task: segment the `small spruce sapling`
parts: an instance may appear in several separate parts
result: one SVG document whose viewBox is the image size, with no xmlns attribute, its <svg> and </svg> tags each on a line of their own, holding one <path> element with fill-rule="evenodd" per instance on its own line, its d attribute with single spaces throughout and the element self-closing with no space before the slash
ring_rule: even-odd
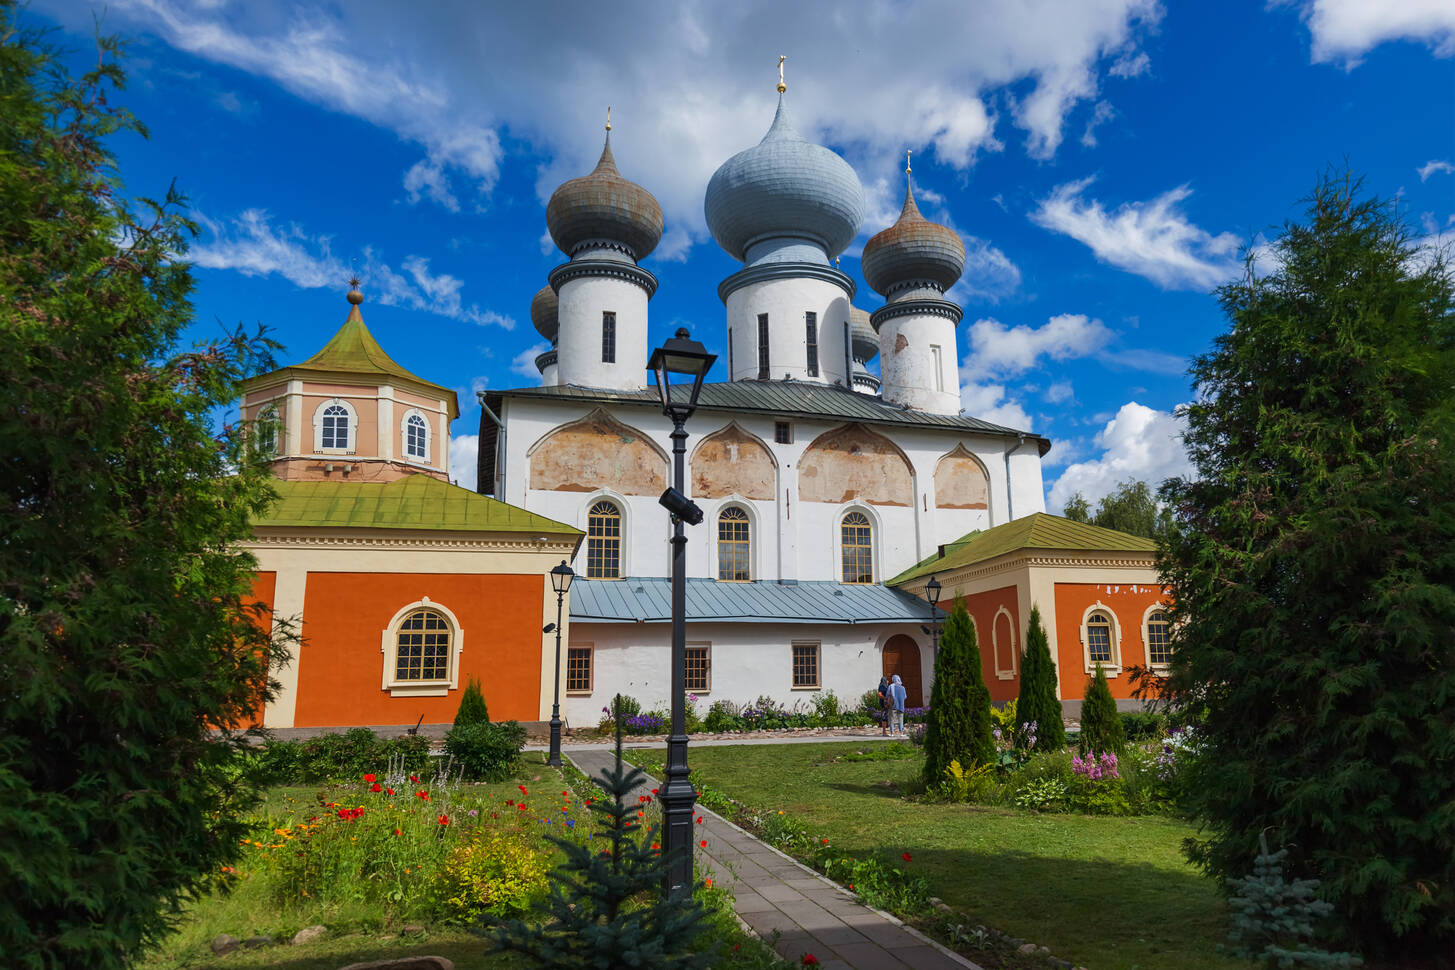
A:
<svg viewBox="0 0 1455 970">
<path fill-rule="evenodd" d="M 487 705 L 482 692 L 479 679 L 471 677 L 462 693 L 453 726 L 457 728 L 480 723 L 490 723 Z"/>
<path fill-rule="evenodd" d="M 1253 875 L 1227 880 L 1231 913 L 1230 951 L 1239 958 L 1261 961 L 1266 966 L 1284 968 L 1300 966 L 1334 970 L 1359 966 L 1363 961 L 1357 956 L 1343 952 L 1333 953 L 1314 947 L 1315 924 L 1324 921 L 1333 911 L 1332 905 L 1315 897 L 1319 881 L 1312 879 L 1285 880 L 1283 867 L 1289 852 L 1285 849 L 1270 853 L 1265 832 L 1259 835 L 1260 854 L 1255 858 Z"/>
<path fill-rule="evenodd" d="M 532 958 L 538 966 L 555 970 L 585 970 L 589 968 L 645 967 L 678 970 L 712 966 L 718 952 L 704 937 L 706 910 L 688 889 L 662 894 L 668 859 L 652 846 L 660 840 L 660 826 L 645 827 L 637 820 L 635 795 L 645 775 L 622 761 L 624 709 L 619 696 L 614 702 L 616 756 L 614 768 L 598 779 L 608 797 L 590 804 L 601 825 L 591 838 L 609 842 L 607 849 L 553 837 L 567 859 L 554 873 L 547 908 L 552 918 L 544 924 L 528 925 L 520 920 L 491 920 L 494 943 L 492 952 L 514 952 Z"/>
<path fill-rule="evenodd" d="M 1082 755 L 1111 752 L 1120 755 L 1125 747 L 1125 733 L 1115 701 L 1112 697 L 1103 667 L 1098 663 L 1085 691 L 1082 708 L 1079 750 Z"/>
</svg>

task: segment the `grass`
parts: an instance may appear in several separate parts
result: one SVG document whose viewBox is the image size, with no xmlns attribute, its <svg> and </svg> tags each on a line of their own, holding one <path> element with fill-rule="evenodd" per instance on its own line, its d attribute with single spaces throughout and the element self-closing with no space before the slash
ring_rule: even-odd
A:
<svg viewBox="0 0 1455 970">
<path fill-rule="evenodd" d="M 1184 821 L 1161 817 L 1121 818 L 1047 814 L 960 804 L 928 804 L 904 800 L 899 786 L 914 786 L 922 764 L 921 758 L 865 759 L 872 746 L 860 741 L 843 744 L 729 746 L 692 749 L 693 777 L 754 810 L 784 811 L 804 821 L 813 837 L 828 837 L 835 849 L 854 857 L 876 856 L 928 880 L 933 894 L 975 922 L 1050 948 L 1053 955 L 1096 970 L 1247 970 L 1248 964 L 1216 953 L 1227 932 L 1226 909 L 1213 883 L 1186 863 L 1180 843 L 1196 829 Z"/>
</svg>

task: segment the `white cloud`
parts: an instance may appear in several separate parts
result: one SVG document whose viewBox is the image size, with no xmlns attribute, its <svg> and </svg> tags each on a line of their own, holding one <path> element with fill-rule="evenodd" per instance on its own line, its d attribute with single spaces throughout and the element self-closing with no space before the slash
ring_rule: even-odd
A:
<svg viewBox="0 0 1455 970">
<path fill-rule="evenodd" d="M 1092 355 L 1102 349 L 1115 335 L 1102 322 L 1080 314 L 1061 314 L 1051 318 L 1039 329 L 1020 324 L 1010 328 L 992 318 L 979 319 L 967 329 L 968 347 L 961 374 L 973 380 L 985 376 L 1015 376 L 1033 367 L 1042 356 L 1058 361 Z"/>
<path fill-rule="evenodd" d="M 1399 0 L 1395 2 L 1372 2 L 1368 0 L 1309 0 L 1302 4 L 1301 13 L 1312 34 L 1312 59 L 1315 63 L 1336 61 L 1351 69 L 1357 65 L 1364 54 L 1379 44 L 1394 40 L 1405 40 L 1424 43 L 1439 57 L 1448 57 L 1455 53 L 1455 5 L 1448 0 Z"/>
<path fill-rule="evenodd" d="M 1150 70 L 1150 58 L 1146 52 L 1133 52 L 1118 58 L 1111 66 L 1108 71 L 1111 76 L 1124 79 L 1133 78 L 1146 73 Z"/>
<path fill-rule="evenodd" d="M 299 7 L 290 0 L 223 3 L 210 0 L 119 0 L 110 12 L 130 29 L 155 32 L 177 49 L 263 77 L 311 103 L 363 119 L 422 149 L 422 160 L 401 174 L 411 199 L 468 205 L 460 176 L 488 195 L 506 163 L 500 138 L 506 132 L 549 160 L 537 173 L 537 193 L 544 199 L 564 179 L 585 173 L 598 156 L 605 104 L 614 105 L 615 154 L 624 174 L 648 187 L 663 204 L 669 233 L 661 254 L 672 259 L 706 236 L 701 194 L 714 168 L 761 137 L 772 117 L 775 54 L 787 53 L 788 100 L 805 135 L 837 144 L 864 174 L 896 170 L 901 146 L 927 150 L 936 163 L 962 170 L 1017 136 L 1035 158 L 1055 154 L 1070 111 L 1097 98 L 1108 73 L 1122 78 L 1145 70 L 1138 47 L 1162 14 L 1158 0 L 1053 0 L 854 5 L 747 0 L 741 3 L 663 5 L 644 0 L 572 5 L 563 16 L 545 16 L 538 6 L 445 1 L 405 5 L 383 0 Z M 70 0 L 37 0 L 79 29 L 90 29 L 90 19 Z M 914 57 L 905 58 L 902 45 L 878 42 L 884 37 L 915 37 Z M 601 41 L 622 36 L 622 24 L 631 24 L 629 45 Z M 1009 105 L 1003 118 L 991 106 Z"/>
<path fill-rule="evenodd" d="M 1074 391 L 1072 383 L 1068 380 L 1052 383 L 1046 390 L 1044 397 L 1047 402 L 1053 404 L 1058 404 L 1074 400 Z"/>
<path fill-rule="evenodd" d="M 1134 402 L 1123 405 L 1093 440 L 1094 447 L 1102 450 L 1099 458 L 1071 463 L 1050 489 L 1048 507 L 1060 510 L 1077 491 L 1094 505 L 1124 480 L 1145 480 L 1155 489 L 1162 480 L 1176 476 L 1192 476 L 1193 468 L 1180 438 L 1186 428 L 1186 421 L 1174 413 L 1159 411 Z"/>
<path fill-rule="evenodd" d="M 1432 174 L 1443 173 L 1448 174 L 1455 173 L 1455 165 L 1447 161 L 1439 160 L 1432 160 L 1417 169 L 1419 175 L 1422 182 L 1426 181 Z"/>
<path fill-rule="evenodd" d="M 1185 184 L 1148 201 L 1125 203 L 1109 214 L 1098 200 L 1085 200 L 1082 194 L 1094 179 L 1089 178 L 1060 185 L 1030 216 L 1040 226 L 1072 237 L 1090 247 L 1099 260 L 1142 276 L 1167 289 L 1209 289 L 1231 278 L 1238 270 L 1238 239 L 1229 232 L 1213 235 L 1191 223 L 1177 205 L 1192 193 Z"/>
<path fill-rule="evenodd" d="M 1095 133 L 1095 129 L 1115 117 L 1115 110 L 1108 101 L 1099 101 L 1096 105 L 1091 118 L 1088 122 L 1080 141 L 1083 146 L 1090 148 L 1097 146 L 1097 139 Z"/>
<path fill-rule="evenodd" d="M 513 373 L 539 381 L 542 376 L 535 363 L 535 358 L 549 349 L 551 344 L 543 341 L 533 344 L 516 355 L 511 361 L 510 369 Z"/>
<path fill-rule="evenodd" d="M 968 415 L 993 423 L 1019 430 L 1032 430 L 1032 420 L 1022 406 L 1014 400 L 1006 400 L 1007 389 L 1004 384 L 967 382 L 962 384 L 961 391 L 962 407 Z"/>
<path fill-rule="evenodd" d="M 478 473 L 477 463 L 479 439 L 479 435 L 461 434 L 451 436 L 449 447 L 450 473 L 452 480 L 461 486 L 472 490 L 476 488 Z"/>
<path fill-rule="evenodd" d="M 211 237 L 192 248 L 188 258 L 204 268 L 234 270 L 248 276 L 280 275 L 301 288 L 341 287 L 354 271 L 332 254 L 330 236 L 312 237 L 296 224 L 276 228 L 266 210 L 248 208 L 228 225 L 194 211 L 193 216 Z M 368 298 L 384 305 L 422 311 L 477 325 L 498 325 L 508 330 L 514 327 L 513 318 L 463 302 L 461 295 L 462 281 L 446 273 L 431 274 L 427 259 L 414 255 L 404 257 L 400 273 L 379 258 L 370 247 L 363 248 L 364 263 L 359 269 Z"/>
</svg>

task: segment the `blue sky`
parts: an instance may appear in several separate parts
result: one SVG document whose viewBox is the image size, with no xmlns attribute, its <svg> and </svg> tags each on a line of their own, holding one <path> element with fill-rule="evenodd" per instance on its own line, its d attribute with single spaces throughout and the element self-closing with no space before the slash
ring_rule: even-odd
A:
<svg viewBox="0 0 1455 970">
<path fill-rule="evenodd" d="M 614 151 L 621 170 L 659 198 L 668 224 L 661 247 L 644 262 L 662 281 L 650 309 L 653 342 L 683 325 L 721 354 L 726 330 L 715 285 L 738 266 L 710 240 L 702 214 L 702 191 L 717 165 L 760 139 L 773 118 L 777 55 L 787 54 L 788 100 L 800 130 L 848 158 L 865 185 L 869 214 L 840 267 L 861 282 L 856 304 L 871 310 L 881 302 L 861 281 L 861 245 L 898 215 L 905 149 L 912 149 L 921 210 L 963 234 L 970 259 L 953 296 L 965 309 L 959 345 L 965 411 L 1051 437 L 1044 475 L 1052 511 L 1076 489 L 1095 499 L 1128 477 L 1155 480 L 1186 471 L 1174 409 L 1191 395 L 1184 369 L 1227 326 L 1210 291 L 1241 272 L 1240 251 L 1273 235 L 1326 168 L 1347 164 L 1430 240 L 1449 240 L 1455 224 L 1455 6 L 1447 0 L 1332 0 L 1160 4 L 1151 0 L 1004 0 L 1000 2 L 487 4 L 372 0 L 312 4 L 253 0 L 111 0 L 103 28 L 131 38 L 125 102 L 152 130 L 149 141 L 127 135 L 115 144 L 130 192 L 159 196 L 174 177 L 203 229 L 195 245 L 197 336 L 223 325 L 265 323 L 286 346 L 284 361 L 311 355 L 345 319 L 345 279 L 355 267 L 364 278 L 366 322 L 393 357 L 419 375 L 459 389 L 463 412 L 452 441 L 461 483 L 471 486 L 479 415 L 472 390 L 534 384 L 541 341 L 529 323 L 529 300 L 562 257 L 545 239 L 544 202 L 560 181 L 588 172 L 600 151 L 606 105 L 612 105 Z M 36 0 L 26 17 L 56 26 L 80 66 L 89 58 L 93 6 L 78 0 Z"/>
</svg>

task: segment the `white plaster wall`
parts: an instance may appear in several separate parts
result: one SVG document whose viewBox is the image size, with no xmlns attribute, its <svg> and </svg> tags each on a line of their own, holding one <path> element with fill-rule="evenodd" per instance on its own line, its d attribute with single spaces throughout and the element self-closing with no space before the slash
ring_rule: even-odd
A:
<svg viewBox="0 0 1455 970">
<path fill-rule="evenodd" d="M 700 411 L 688 423 L 688 458 L 702 439 L 733 422 L 765 443 L 778 466 L 774 501 L 739 501 L 751 513 L 754 579 L 840 580 L 838 524 L 849 507 L 864 509 L 875 524 L 875 580 L 888 579 L 970 531 L 1007 522 L 1006 439 L 937 429 L 874 428 L 894 441 L 910 461 L 913 478 L 913 505 L 897 506 L 799 502 L 797 464 L 817 436 L 842 425 L 838 422 L 791 419 L 792 443 L 780 444 L 774 440 L 774 425 L 782 416 Z M 622 574 L 630 576 L 667 576 L 670 568 L 670 521 L 654 496 L 622 496 L 608 487 L 588 493 L 529 490 L 529 449 L 554 429 L 589 414 L 596 406 L 580 401 L 547 401 L 507 398 L 503 406 L 504 500 L 584 530 L 589 506 L 604 495 L 613 498 L 624 514 Z M 989 472 L 989 510 L 936 509 L 933 478 L 939 459 L 959 444 L 976 456 Z M 716 578 L 716 515 L 733 498 L 700 500 L 705 522 L 686 529 L 688 576 Z M 1011 439 L 1016 517 L 1044 510 L 1039 460 L 1035 442 Z M 655 406 L 618 405 L 608 409 L 617 420 L 643 433 L 671 457 L 670 424 Z M 584 572 L 586 548 L 584 541 L 572 568 Z M 692 498 L 690 468 L 685 488 Z"/>
<path fill-rule="evenodd" d="M 895 317 L 884 322 L 879 329 L 881 393 L 885 401 L 935 413 L 958 414 L 961 408 L 955 323 L 947 318 L 927 313 Z M 932 344 L 941 347 L 939 370 L 937 375 L 931 350 Z M 894 351 L 901 335 L 909 343 L 902 351 Z"/>
<path fill-rule="evenodd" d="M 786 375 L 794 379 L 831 384 L 848 384 L 843 325 L 849 318 L 850 302 L 847 293 L 838 285 L 828 281 L 810 278 L 787 278 L 762 281 L 738 288 L 727 297 L 726 314 L 732 344 L 731 359 L 731 380 L 758 379 L 758 314 L 769 314 L 769 349 L 770 379 L 781 380 Z M 808 310 L 817 313 L 819 376 L 808 376 L 805 314 Z"/>
<path fill-rule="evenodd" d="M 559 289 L 558 383 L 609 389 L 641 389 L 647 386 L 647 345 L 648 295 L 640 286 L 622 279 L 592 276 L 569 280 Z M 602 318 L 604 310 L 616 312 L 616 350 L 614 363 L 602 362 Z"/>
<path fill-rule="evenodd" d="M 797 639 L 820 642 L 820 681 L 823 690 L 833 690 L 843 704 L 854 705 L 862 693 L 875 687 L 882 672 L 882 646 L 893 634 L 909 634 L 919 644 L 924 688 L 927 697 L 933 670 L 929 637 L 921 633 L 918 624 L 846 624 L 832 625 L 785 623 L 700 623 L 687 625 L 687 644 L 711 644 L 711 691 L 699 694 L 698 713 L 704 717 L 712 701 L 724 699 L 743 705 L 765 694 L 790 707 L 797 702 L 808 708 L 815 691 L 792 689 L 791 642 Z M 616 692 L 632 696 L 646 709 L 670 707 L 670 623 L 576 623 L 570 630 L 571 646 L 593 645 L 593 691 L 588 695 L 563 695 L 562 714 L 571 726 L 595 725 Z"/>
<path fill-rule="evenodd" d="M 549 365 L 543 370 L 541 380 L 542 386 L 554 386 L 558 384 L 558 371 L 559 363 Z"/>
</svg>

